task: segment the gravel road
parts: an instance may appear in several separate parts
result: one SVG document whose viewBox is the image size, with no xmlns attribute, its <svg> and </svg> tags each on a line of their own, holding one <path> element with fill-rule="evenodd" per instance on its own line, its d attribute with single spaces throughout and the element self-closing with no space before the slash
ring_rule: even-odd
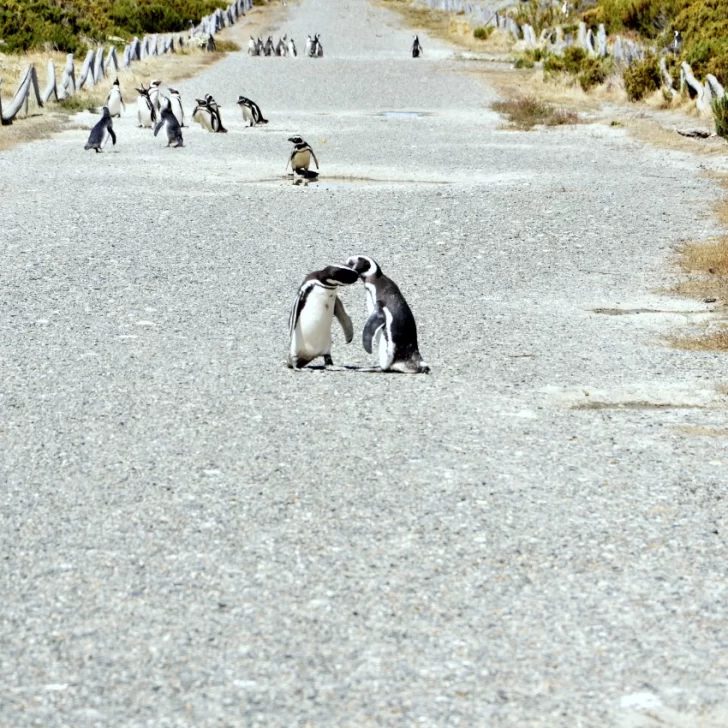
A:
<svg viewBox="0 0 728 728">
<path fill-rule="evenodd" d="M 698 157 L 646 147 L 614 128 L 594 124 L 521 133 L 506 130 L 489 105 L 496 96 L 451 49 L 423 35 L 424 59 L 408 58 L 411 32 L 390 12 L 360 0 L 301 0 L 281 27 L 303 48 L 306 34 L 320 32 L 326 55 L 323 60 L 229 57 L 180 87 L 189 114 L 195 97 L 210 91 L 222 105 L 228 135 L 185 129 L 185 149 L 165 149 L 166 140 L 136 127 L 133 107 L 115 125 L 119 144 L 99 155 L 82 150 L 88 132 L 74 130 L 0 154 L 0 480 L 0 726 L 547 726 L 728 726 L 728 556 L 725 356 L 672 350 L 665 340 L 710 317 L 710 306 L 654 293 L 669 282 L 671 258 L 679 241 L 715 233 L 708 207 L 720 192 Z M 371 254 L 400 286 L 415 312 L 430 376 L 286 370 L 287 316 L 304 274 L 357 253 Z M 348 347 L 335 326 L 333 357 L 337 364 L 368 366 L 359 335 L 367 314 L 361 285 L 341 292 L 358 334 Z M 283 173 L 294 132 L 318 151 L 321 183 L 294 187 Z M 271 124 L 246 130 L 234 102 L 240 92 L 258 101 Z"/>
</svg>

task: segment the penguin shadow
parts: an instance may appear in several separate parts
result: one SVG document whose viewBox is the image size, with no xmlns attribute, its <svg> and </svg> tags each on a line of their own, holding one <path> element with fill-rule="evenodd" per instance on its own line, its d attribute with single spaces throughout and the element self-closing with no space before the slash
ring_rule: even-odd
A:
<svg viewBox="0 0 728 728">
<path fill-rule="evenodd" d="M 380 367 L 364 367 L 356 365 L 335 365 L 327 366 L 323 364 L 309 364 L 304 367 L 298 368 L 293 368 L 292 371 L 297 372 L 353 372 L 369 374 L 384 374 Z M 291 369 L 285 364 L 286 368 Z"/>
</svg>

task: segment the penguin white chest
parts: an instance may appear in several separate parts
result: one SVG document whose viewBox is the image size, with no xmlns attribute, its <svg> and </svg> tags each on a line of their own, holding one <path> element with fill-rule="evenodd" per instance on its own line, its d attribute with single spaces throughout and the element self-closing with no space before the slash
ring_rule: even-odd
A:
<svg viewBox="0 0 728 728">
<path fill-rule="evenodd" d="M 152 127 L 152 119 L 151 110 L 146 100 L 142 96 L 138 100 L 138 120 L 140 125 L 144 127 Z"/>
<path fill-rule="evenodd" d="M 305 305 L 299 317 L 294 334 L 292 345 L 299 354 L 313 357 L 329 352 L 331 347 L 331 330 L 337 294 L 336 289 L 329 289 L 316 285 L 311 291 L 306 299 Z"/>
<path fill-rule="evenodd" d="M 243 119 L 249 127 L 255 125 L 255 120 L 252 113 L 251 109 L 247 106 L 243 104 L 242 107 L 242 113 Z"/>
<path fill-rule="evenodd" d="M 193 118 L 197 122 L 204 128 L 210 131 L 214 131 L 213 127 L 212 118 L 212 114 L 206 109 L 198 109 Z"/>
<path fill-rule="evenodd" d="M 107 105 L 109 109 L 111 116 L 115 116 L 120 115 L 121 109 L 121 93 L 117 88 L 113 88 L 110 92 Z"/>
<path fill-rule="evenodd" d="M 311 157 L 309 150 L 303 149 L 304 150 L 297 151 L 292 157 L 291 163 L 294 170 L 299 169 L 308 169 L 310 165 Z"/>
<path fill-rule="evenodd" d="M 171 109 L 173 114 L 177 120 L 181 127 L 184 125 L 184 112 L 182 107 L 181 102 L 177 97 L 173 97 L 171 101 Z"/>
</svg>

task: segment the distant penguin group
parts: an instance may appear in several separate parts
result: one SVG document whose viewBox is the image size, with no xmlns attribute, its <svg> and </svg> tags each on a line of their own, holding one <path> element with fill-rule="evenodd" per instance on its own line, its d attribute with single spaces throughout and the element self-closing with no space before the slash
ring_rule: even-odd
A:
<svg viewBox="0 0 728 728">
<path fill-rule="evenodd" d="M 301 369 L 319 357 L 323 358 L 325 368 L 333 366 L 331 351 L 331 325 L 335 316 L 344 330 L 346 344 L 353 340 L 353 324 L 337 294 L 341 286 L 350 285 L 361 279 L 364 283 L 369 316 L 363 330 L 362 343 L 366 352 L 370 354 L 376 349 L 381 372 L 430 373 L 430 368 L 423 360 L 419 352 L 416 323 L 411 310 L 398 286 L 382 272 L 381 268 L 372 258 L 362 255 L 349 257 L 345 265 L 330 265 L 307 275 L 299 287 L 289 319 L 289 348 L 287 362 L 288 368 Z"/>
<path fill-rule="evenodd" d="M 273 56 L 284 57 L 288 56 L 297 57 L 297 52 L 296 45 L 294 40 L 285 35 L 274 42 L 272 36 L 268 36 L 268 39 L 264 42 L 259 36 L 257 39 L 250 35 L 247 51 L 248 55 L 253 56 Z"/>
</svg>

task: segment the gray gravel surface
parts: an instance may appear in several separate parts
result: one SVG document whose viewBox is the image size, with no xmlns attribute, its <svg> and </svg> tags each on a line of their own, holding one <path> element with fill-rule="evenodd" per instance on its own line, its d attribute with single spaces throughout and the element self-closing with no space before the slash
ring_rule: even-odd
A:
<svg viewBox="0 0 728 728">
<path fill-rule="evenodd" d="M 115 122 L 119 144 L 99 155 L 83 152 L 86 132 L 75 130 L 0 155 L 0 479 L 0 726 L 728 726 L 728 560 L 726 511 L 725 356 L 671 350 L 664 339 L 710 318 L 710 306 L 654 294 L 669 281 L 669 262 L 679 240 L 715 233 L 708 206 L 719 193 L 696 157 L 644 147 L 617 129 L 594 125 L 520 133 L 504 130 L 489 105 L 495 95 L 446 47 L 424 36 L 425 59 L 407 58 L 411 34 L 394 15 L 360 0 L 302 0 L 283 26 L 303 48 L 306 33 L 321 32 L 324 60 L 230 57 L 180 87 L 190 113 L 193 97 L 211 91 L 222 105 L 227 136 L 185 129 L 186 149 L 172 150 L 128 115 Z M 285 369 L 288 310 L 304 274 L 357 253 L 371 254 L 401 287 L 414 311 L 431 377 Z M 322 183 L 296 188 L 283 177 L 291 133 L 300 133 L 319 153 Z M 356 285 L 341 294 L 358 331 L 349 347 L 335 326 L 333 355 L 336 364 L 369 365 L 358 338 L 366 316 L 363 288 Z M 271 124 L 245 130 L 234 101 L 240 92 L 258 101 Z M 382 116 L 386 111 L 418 111 L 422 116 Z"/>
</svg>

